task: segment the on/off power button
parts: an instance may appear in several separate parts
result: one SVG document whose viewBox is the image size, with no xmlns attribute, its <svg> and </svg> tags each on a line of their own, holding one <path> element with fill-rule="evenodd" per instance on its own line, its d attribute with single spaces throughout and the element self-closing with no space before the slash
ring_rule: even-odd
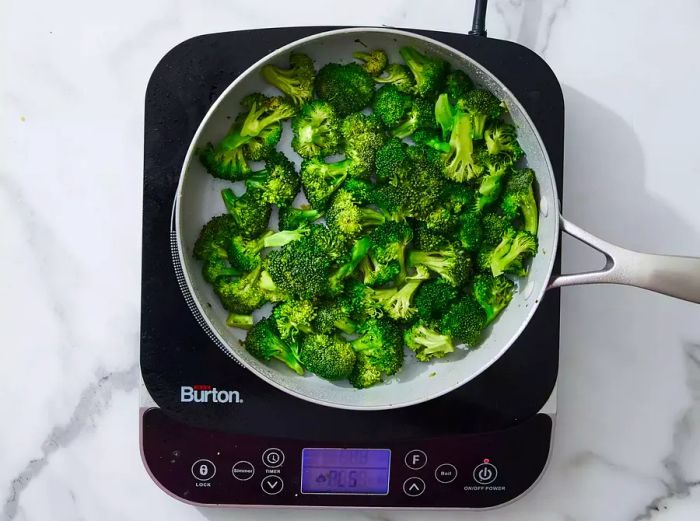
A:
<svg viewBox="0 0 700 521">
<path fill-rule="evenodd" d="M 478 465 L 474 469 L 473 474 L 473 478 L 476 482 L 480 484 L 485 485 L 492 483 L 496 479 L 498 472 L 496 467 L 487 459 L 485 459 L 484 462 Z"/>
</svg>

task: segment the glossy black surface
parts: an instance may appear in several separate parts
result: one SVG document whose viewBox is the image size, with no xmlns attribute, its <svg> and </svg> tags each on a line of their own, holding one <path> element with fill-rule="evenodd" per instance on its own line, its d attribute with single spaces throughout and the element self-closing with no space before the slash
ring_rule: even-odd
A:
<svg viewBox="0 0 700 521">
<path fill-rule="evenodd" d="M 322 407 L 292 397 L 268 385 L 230 359 L 212 343 L 189 312 L 176 281 L 170 254 L 170 221 L 173 199 L 182 163 L 191 138 L 211 103 L 240 72 L 269 52 L 297 38 L 332 28 L 314 27 L 233 32 L 201 36 L 178 45 L 164 57 L 153 72 L 146 94 L 141 337 L 141 365 L 143 378 L 151 396 L 169 416 L 190 425 L 224 432 L 292 439 L 332 440 L 335 444 L 366 444 L 381 439 L 397 441 L 459 436 L 510 427 L 535 415 L 549 396 L 557 378 L 559 327 L 559 291 L 549 291 L 530 323 L 515 345 L 494 365 L 470 383 L 436 400 L 407 408 L 377 412 L 355 412 Z M 447 33 L 416 31 L 456 47 L 485 65 L 515 93 L 534 121 L 547 147 L 560 190 L 563 159 L 564 106 L 560 86 L 548 66 L 534 52 L 511 42 Z M 238 392 L 239 403 L 180 403 L 181 386 L 210 386 Z"/>
</svg>

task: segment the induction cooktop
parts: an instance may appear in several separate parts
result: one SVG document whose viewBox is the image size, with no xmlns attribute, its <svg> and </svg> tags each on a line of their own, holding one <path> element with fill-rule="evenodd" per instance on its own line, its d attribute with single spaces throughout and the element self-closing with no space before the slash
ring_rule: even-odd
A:
<svg viewBox="0 0 700 521">
<path fill-rule="evenodd" d="M 353 411 L 326 407 L 298 399 L 271 386 L 235 362 L 203 322 L 186 288 L 174 245 L 173 202 L 185 153 L 198 125 L 212 103 L 239 74 L 268 53 L 294 40 L 336 27 L 291 27 L 210 34 L 187 40 L 166 53 L 153 72 L 146 93 L 140 362 L 142 379 L 140 417 L 141 456 L 152 479 L 169 495 L 194 505 L 251 506 L 399 508 L 490 508 L 515 500 L 528 491 L 543 473 L 549 457 L 556 412 L 560 299 L 558 290 L 548 291 L 527 328 L 507 353 L 477 378 L 446 395 L 418 405 L 385 411 Z M 515 43 L 473 35 L 413 30 L 464 52 L 493 72 L 521 101 L 546 144 L 560 193 L 562 188 L 564 109 L 561 87 L 548 65 L 537 54 Z"/>
</svg>

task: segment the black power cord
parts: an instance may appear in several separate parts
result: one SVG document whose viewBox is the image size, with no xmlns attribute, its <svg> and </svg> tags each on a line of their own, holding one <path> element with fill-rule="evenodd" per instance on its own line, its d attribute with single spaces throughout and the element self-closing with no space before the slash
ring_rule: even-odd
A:
<svg viewBox="0 0 700 521">
<path fill-rule="evenodd" d="M 487 33 L 485 26 L 485 20 L 487 8 L 487 0 L 475 0 L 473 20 L 472 27 L 468 34 L 477 36 L 486 37 Z"/>
</svg>

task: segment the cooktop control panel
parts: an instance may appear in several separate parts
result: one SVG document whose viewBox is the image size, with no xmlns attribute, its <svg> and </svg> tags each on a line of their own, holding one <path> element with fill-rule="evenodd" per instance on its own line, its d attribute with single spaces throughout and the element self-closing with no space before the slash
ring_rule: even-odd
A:
<svg viewBox="0 0 700 521">
<path fill-rule="evenodd" d="M 176 497 L 196 504 L 213 505 L 264 505 L 435 508 L 483 508 L 502 504 L 523 494 L 538 478 L 544 469 L 550 448 L 552 421 L 549 415 L 539 414 L 506 430 L 452 437 L 357 446 L 343 443 L 243 436 L 193 427 L 172 419 L 160 409 L 152 408 L 142 411 L 142 432 L 144 461 L 152 476 L 161 487 Z"/>
</svg>

